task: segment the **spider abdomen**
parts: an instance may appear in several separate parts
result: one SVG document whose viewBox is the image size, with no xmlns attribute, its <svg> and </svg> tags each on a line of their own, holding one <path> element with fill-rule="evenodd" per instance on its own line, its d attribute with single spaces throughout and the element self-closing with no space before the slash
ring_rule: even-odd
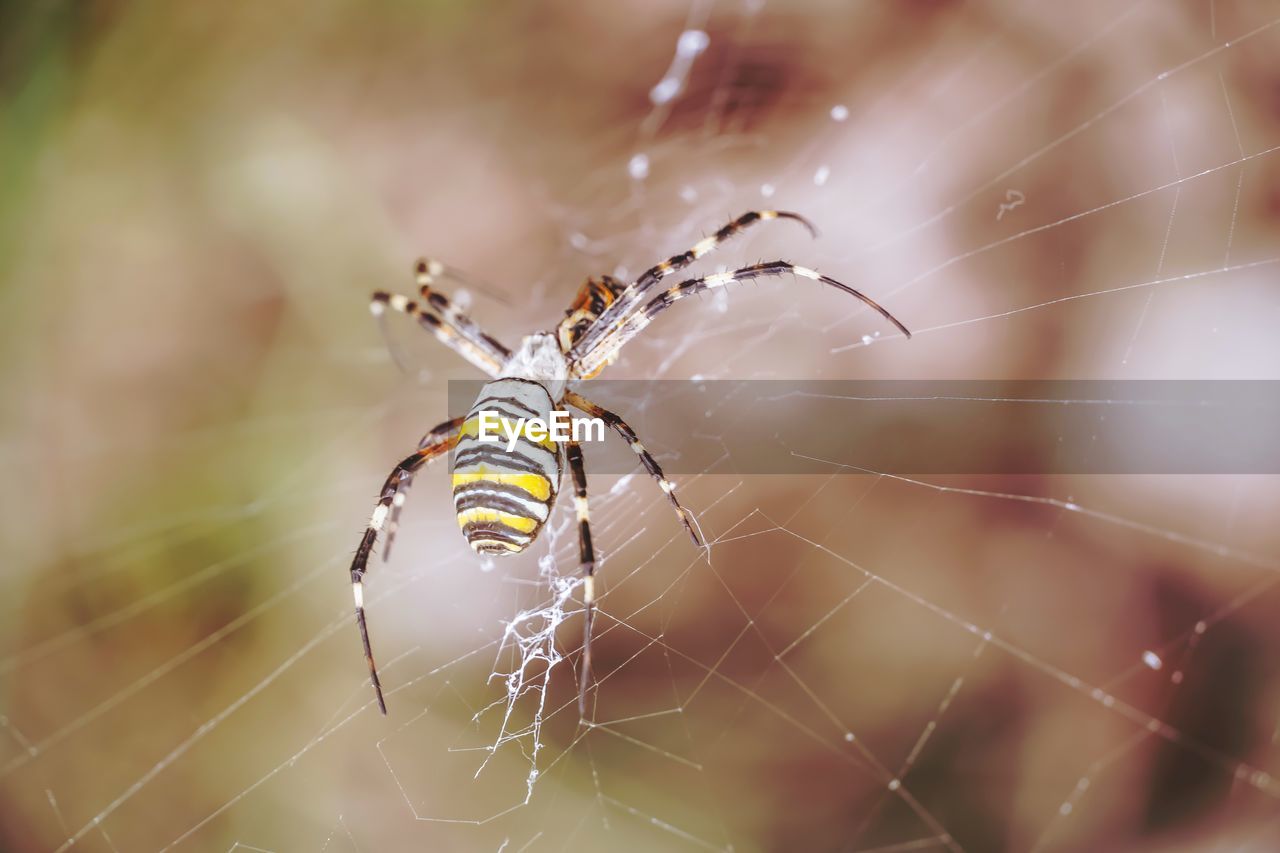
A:
<svg viewBox="0 0 1280 853">
<path fill-rule="evenodd" d="M 456 448 L 452 478 L 454 503 L 459 525 L 472 548 L 479 554 L 503 555 L 521 552 L 536 538 L 547 519 L 555 499 L 561 475 L 562 458 L 559 445 L 548 438 L 541 441 L 528 434 L 527 424 L 535 418 L 549 424 L 555 403 L 547 389 L 539 382 L 520 378 L 501 378 L 484 385 L 476 402 L 462 426 Z M 485 416 L 490 427 L 498 423 L 498 441 L 481 441 L 481 416 Z"/>
</svg>

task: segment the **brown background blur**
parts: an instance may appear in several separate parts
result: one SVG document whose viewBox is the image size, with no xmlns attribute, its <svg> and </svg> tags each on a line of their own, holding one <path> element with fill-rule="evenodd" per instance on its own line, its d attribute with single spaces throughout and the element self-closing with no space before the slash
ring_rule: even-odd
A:
<svg viewBox="0 0 1280 853">
<path fill-rule="evenodd" d="M 6 4 L 0 28 L 0 379 L 3 383 L 0 729 L 0 848 L 47 851 L 78 835 L 77 849 L 455 850 L 1274 849 L 1280 842 L 1277 734 L 1280 707 L 1275 477 L 933 478 L 926 484 L 866 475 L 737 477 L 712 470 L 677 484 L 714 546 L 710 566 L 691 548 L 648 478 L 592 477 L 593 515 L 603 563 L 593 731 L 579 728 L 569 661 L 552 676 L 532 800 L 522 808 L 532 738 L 505 743 L 473 779 L 502 725 L 502 622 L 548 599 L 538 557 L 575 571 L 573 535 L 550 536 L 521 558 L 482 566 L 457 534 L 441 470 L 418 477 L 393 561 L 373 564 L 369 614 L 392 714 L 375 713 L 351 616 L 346 567 L 383 476 L 445 412 L 445 381 L 476 373 L 405 323 L 388 324 L 410 370 L 397 369 L 366 310 L 371 289 L 412 290 L 411 262 L 427 252 L 490 284 L 470 288 L 473 316 L 506 343 L 555 322 L 587 274 L 637 272 L 754 206 L 800 210 L 822 228 L 819 241 L 782 222 L 728 245 L 706 268 L 785 256 L 872 294 L 918 333 L 910 342 L 840 295 L 784 278 L 681 304 L 628 348 L 610 378 L 1279 378 L 1280 7 L 1266 2 L 557 3 L 133 2 Z M 649 101 L 687 27 L 709 34 L 680 95 L 663 107 Z M 576 656 L 581 624 L 570 615 L 559 645 Z M 536 697 L 523 698 L 506 730 L 528 726 Z"/>
</svg>

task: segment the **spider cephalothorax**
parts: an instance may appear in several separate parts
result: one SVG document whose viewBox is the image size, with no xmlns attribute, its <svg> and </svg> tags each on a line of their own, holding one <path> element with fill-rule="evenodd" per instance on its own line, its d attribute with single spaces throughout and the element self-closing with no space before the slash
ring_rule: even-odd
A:
<svg viewBox="0 0 1280 853">
<path fill-rule="evenodd" d="M 780 211 L 755 211 L 744 214 L 684 252 L 657 264 L 628 285 L 608 276 L 587 280 L 555 331 L 527 335 L 514 353 L 475 325 L 432 285 L 449 271 L 439 262 L 423 260 L 416 265 L 420 299 L 382 292 L 374 293 L 370 308 L 379 316 L 388 308 L 413 316 L 440 340 L 490 377 L 468 415 L 441 423 L 423 438 L 417 451 L 400 462 L 387 478 L 350 570 L 358 626 L 379 708 L 385 715 L 386 707 L 370 645 L 363 600 L 363 580 L 378 533 L 387 528 L 387 556 L 408 485 L 416 469 L 456 447 L 452 485 L 458 523 L 469 544 L 480 554 L 501 555 L 521 553 L 538 537 L 554 505 L 566 459 L 573 479 L 583 577 L 584 637 L 579 699 L 583 714 L 590 672 L 590 643 L 595 602 L 594 559 L 587 501 L 587 484 L 581 448 L 574 440 L 560 444 L 535 434 L 521 434 L 511 448 L 479 440 L 481 412 L 496 412 L 496 417 L 511 422 L 549 417 L 552 411 L 572 407 L 604 422 L 628 443 L 669 501 L 696 546 L 703 544 L 691 516 L 679 503 L 673 485 L 624 420 L 568 388 L 573 381 L 592 378 L 615 359 L 620 349 L 664 310 L 686 296 L 756 278 L 789 273 L 821 282 L 863 300 L 910 338 L 910 332 L 887 311 L 861 293 L 811 269 L 777 260 L 691 279 L 655 291 L 661 280 L 693 263 L 739 231 L 755 223 L 781 218 L 798 221 L 815 234 L 813 227 L 797 214 Z"/>
<path fill-rule="evenodd" d="M 626 284 L 606 274 L 598 279 L 589 279 L 580 290 L 573 304 L 566 310 L 564 319 L 557 328 L 558 341 L 563 352 L 568 353 L 591 326 L 614 302 L 626 289 Z"/>
</svg>

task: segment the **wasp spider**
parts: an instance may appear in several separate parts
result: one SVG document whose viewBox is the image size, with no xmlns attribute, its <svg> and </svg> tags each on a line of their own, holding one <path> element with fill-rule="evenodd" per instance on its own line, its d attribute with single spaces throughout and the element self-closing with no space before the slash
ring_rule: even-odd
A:
<svg viewBox="0 0 1280 853">
<path fill-rule="evenodd" d="M 387 308 L 413 317 L 442 342 L 490 377 L 470 413 L 437 426 L 422 439 L 418 450 L 397 464 L 385 482 L 350 569 L 356 619 L 379 708 L 385 715 L 386 707 L 370 644 L 363 601 L 363 582 L 378 533 L 387 528 L 387 555 L 411 476 L 428 461 L 456 449 L 452 482 L 457 519 L 463 534 L 477 553 L 496 555 L 519 554 L 532 543 L 546 523 L 557 496 L 565 459 L 571 472 L 578 523 L 584 606 L 584 632 L 578 707 L 583 714 L 590 673 L 590 647 L 595 601 L 593 552 L 582 451 L 576 442 L 555 443 L 521 435 L 513 450 L 479 439 L 478 426 L 481 411 L 496 411 L 501 419 L 539 418 L 547 424 L 553 410 L 569 405 L 601 420 L 627 442 L 663 492 L 696 546 L 703 546 L 695 526 L 657 462 L 622 418 L 568 388 L 574 381 L 592 378 L 615 360 L 621 348 L 663 311 L 684 297 L 755 278 L 791 274 L 821 282 L 864 301 L 910 338 L 910 332 L 890 313 L 862 293 L 813 270 L 783 261 L 772 261 L 690 279 L 658 291 L 660 282 L 717 248 L 724 240 L 757 223 L 777 219 L 796 220 L 817 236 L 812 224 L 798 214 L 780 211 L 754 211 L 742 215 L 685 251 L 657 264 L 628 285 L 608 276 L 587 280 L 554 332 L 538 332 L 524 338 L 515 353 L 482 331 L 432 285 L 448 272 L 438 261 L 417 262 L 418 299 L 379 291 L 372 296 L 371 311 L 380 318 Z"/>
</svg>

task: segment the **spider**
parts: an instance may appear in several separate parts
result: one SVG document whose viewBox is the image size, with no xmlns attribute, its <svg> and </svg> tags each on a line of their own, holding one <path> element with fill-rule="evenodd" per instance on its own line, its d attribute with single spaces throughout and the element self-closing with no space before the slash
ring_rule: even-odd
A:
<svg viewBox="0 0 1280 853">
<path fill-rule="evenodd" d="M 754 224 L 777 219 L 794 220 L 818 236 L 810 221 L 793 212 L 767 210 L 744 213 L 686 251 L 657 264 L 628 285 L 610 276 L 587 279 L 554 332 L 542 331 L 526 336 L 514 352 L 484 332 L 432 285 L 449 271 L 438 261 L 420 260 L 415 269 L 420 298 L 378 291 L 372 295 L 371 312 L 380 319 L 387 308 L 414 318 L 442 342 L 490 377 L 468 415 L 443 422 L 425 435 L 416 451 L 398 463 L 387 477 L 350 567 L 356 620 L 379 709 L 385 716 L 386 706 L 370 643 L 363 600 L 363 581 L 379 532 L 388 528 L 383 560 L 388 556 L 408 486 L 415 472 L 434 458 L 455 450 L 452 486 L 457 522 L 475 552 L 497 556 L 521 553 L 535 540 L 549 516 L 559 489 L 565 459 L 571 472 L 578 526 L 580 569 L 583 579 L 584 629 L 578 700 L 580 714 L 585 715 L 585 699 L 591 667 L 591 641 L 595 604 L 595 561 L 588 510 L 586 477 L 580 444 L 569 440 L 561 444 L 522 434 L 513 449 L 479 440 L 480 411 L 496 411 L 501 419 L 539 418 L 546 423 L 552 411 L 568 405 L 602 421 L 627 442 L 665 495 L 696 547 L 704 547 L 696 526 L 660 466 L 623 419 L 569 388 L 571 382 L 593 378 L 616 359 L 620 349 L 662 312 L 682 298 L 738 282 L 789 273 L 825 284 L 862 300 L 910 338 L 909 330 L 886 310 L 860 292 L 811 269 L 778 260 L 686 280 L 653 294 L 660 283 Z"/>
</svg>

